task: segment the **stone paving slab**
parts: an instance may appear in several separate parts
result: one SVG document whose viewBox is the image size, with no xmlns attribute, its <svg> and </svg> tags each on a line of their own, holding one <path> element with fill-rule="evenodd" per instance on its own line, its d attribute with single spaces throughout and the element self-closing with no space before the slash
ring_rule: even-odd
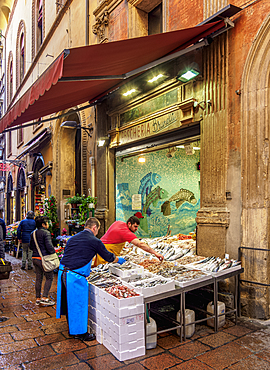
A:
<svg viewBox="0 0 270 370">
<path fill-rule="evenodd" d="M 158 344 L 156 348 L 146 351 L 146 355 L 122 362 L 118 361 L 105 347 L 96 341 L 88 342 L 83 342 L 70 337 L 65 317 L 58 320 L 55 316 L 55 307 L 41 307 L 35 305 L 35 294 L 34 290 L 35 274 L 33 270 L 21 270 L 21 261 L 6 254 L 6 258 L 12 262 L 13 268 L 9 279 L 0 281 L 0 316 L 10 317 L 6 322 L 0 322 L 0 370 L 52 370 L 56 369 L 75 370 L 108 370 L 112 369 L 139 370 L 163 370 L 167 369 L 174 370 L 247 370 L 251 369 L 262 370 L 270 369 L 270 322 L 262 322 L 240 318 L 236 326 L 231 320 L 226 320 L 226 324 L 216 334 L 211 327 L 204 325 L 196 325 L 195 334 L 184 342 L 180 342 L 179 336 L 172 332 L 162 334 L 158 336 Z M 52 298 L 56 300 L 56 274 L 51 291 Z"/>
</svg>

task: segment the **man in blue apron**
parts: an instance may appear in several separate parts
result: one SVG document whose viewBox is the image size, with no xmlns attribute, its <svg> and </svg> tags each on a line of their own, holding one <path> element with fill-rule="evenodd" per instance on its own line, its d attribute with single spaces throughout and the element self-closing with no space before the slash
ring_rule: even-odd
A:
<svg viewBox="0 0 270 370">
<path fill-rule="evenodd" d="M 85 277 L 89 276 L 91 269 L 91 264 L 93 257 L 97 254 L 101 255 L 107 262 L 124 263 L 126 259 L 117 257 L 106 249 L 104 245 L 96 236 L 100 227 L 100 222 L 96 218 L 92 217 L 86 221 L 84 230 L 69 239 L 65 248 L 64 254 L 59 267 L 57 291 L 57 301 L 56 318 L 60 318 L 62 314 L 66 314 L 70 335 L 85 341 L 95 340 L 95 335 L 87 333 L 88 315 L 88 283 Z"/>
</svg>

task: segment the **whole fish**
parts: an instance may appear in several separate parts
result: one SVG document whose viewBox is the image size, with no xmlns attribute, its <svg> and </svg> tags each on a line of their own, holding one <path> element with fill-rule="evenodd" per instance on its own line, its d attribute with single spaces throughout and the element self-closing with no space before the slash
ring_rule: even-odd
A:
<svg viewBox="0 0 270 370">
<path fill-rule="evenodd" d="M 196 197 L 195 199 L 194 193 L 186 189 L 180 189 L 180 191 L 179 191 L 172 196 L 169 200 L 163 203 L 161 207 L 161 211 L 165 217 L 171 214 L 171 210 L 170 203 L 174 201 L 176 202 L 176 207 L 178 208 L 186 201 L 192 204 L 196 204 L 197 202 Z"/>
<path fill-rule="evenodd" d="M 153 204 L 154 207 L 156 207 L 159 200 L 162 199 L 167 198 L 168 196 L 168 192 L 164 189 L 160 188 L 160 186 L 158 186 L 155 188 L 147 195 L 145 204 L 144 205 L 142 213 L 145 216 L 151 204 Z"/>
<path fill-rule="evenodd" d="M 141 183 L 138 191 L 138 194 L 141 194 L 142 204 L 142 209 L 144 205 L 144 197 L 148 197 L 147 196 L 151 191 L 153 186 L 160 182 L 161 181 L 161 177 L 159 174 L 150 172 L 144 176 L 141 180 L 140 183 Z"/>
</svg>

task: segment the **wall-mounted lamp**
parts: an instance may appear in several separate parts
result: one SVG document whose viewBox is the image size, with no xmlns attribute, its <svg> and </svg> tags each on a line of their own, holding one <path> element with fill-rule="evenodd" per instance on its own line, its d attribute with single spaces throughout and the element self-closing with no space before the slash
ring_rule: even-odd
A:
<svg viewBox="0 0 270 370">
<path fill-rule="evenodd" d="M 158 80 L 163 77 L 165 76 L 162 74 L 158 74 L 158 75 L 153 77 L 153 78 L 147 81 L 150 83 L 152 83 Z"/>
<path fill-rule="evenodd" d="M 81 129 L 85 130 L 89 137 L 92 137 L 93 132 L 93 128 L 91 123 L 89 126 L 90 127 L 87 127 L 81 126 L 81 124 L 75 121 L 65 121 L 59 126 L 61 127 L 75 129 Z"/>
<path fill-rule="evenodd" d="M 177 76 L 176 79 L 182 82 L 187 82 L 193 79 L 200 74 L 200 70 L 198 64 L 194 62 L 188 66 L 179 71 Z"/>
<path fill-rule="evenodd" d="M 187 82 L 194 78 L 200 74 L 200 72 L 193 69 L 191 69 L 177 76 L 177 80 L 181 81 L 182 82 Z"/>
<path fill-rule="evenodd" d="M 2 159 L 3 158 L 4 150 L 3 146 L 1 144 L 0 147 L 0 159 Z"/>
<path fill-rule="evenodd" d="M 100 147 L 107 146 L 109 142 L 109 137 L 101 137 L 97 142 L 98 147 Z"/>
<path fill-rule="evenodd" d="M 136 89 L 133 88 L 133 89 L 126 91 L 128 92 L 123 93 L 123 96 L 128 96 L 134 93 L 135 91 L 136 93 Z"/>
<path fill-rule="evenodd" d="M 145 157 L 141 156 L 138 158 L 138 162 L 141 163 L 145 163 Z"/>
</svg>

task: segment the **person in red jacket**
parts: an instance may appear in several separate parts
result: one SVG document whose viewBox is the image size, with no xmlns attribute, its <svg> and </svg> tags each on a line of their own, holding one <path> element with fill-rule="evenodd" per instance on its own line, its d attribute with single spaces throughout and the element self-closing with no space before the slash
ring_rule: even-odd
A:
<svg viewBox="0 0 270 370">
<path fill-rule="evenodd" d="M 109 228 L 106 233 L 102 236 L 101 240 L 104 244 L 107 250 L 113 253 L 117 256 L 119 256 L 126 242 L 132 243 L 133 245 L 142 249 L 145 251 L 154 255 L 161 261 L 165 258 L 160 254 L 155 251 L 145 243 L 137 238 L 138 237 L 134 234 L 137 230 L 140 224 L 140 219 L 136 216 L 131 216 L 126 223 L 122 221 L 115 221 Z M 98 255 L 97 255 L 93 266 L 97 266 L 100 264 L 104 264 L 107 262 Z"/>
</svg>

